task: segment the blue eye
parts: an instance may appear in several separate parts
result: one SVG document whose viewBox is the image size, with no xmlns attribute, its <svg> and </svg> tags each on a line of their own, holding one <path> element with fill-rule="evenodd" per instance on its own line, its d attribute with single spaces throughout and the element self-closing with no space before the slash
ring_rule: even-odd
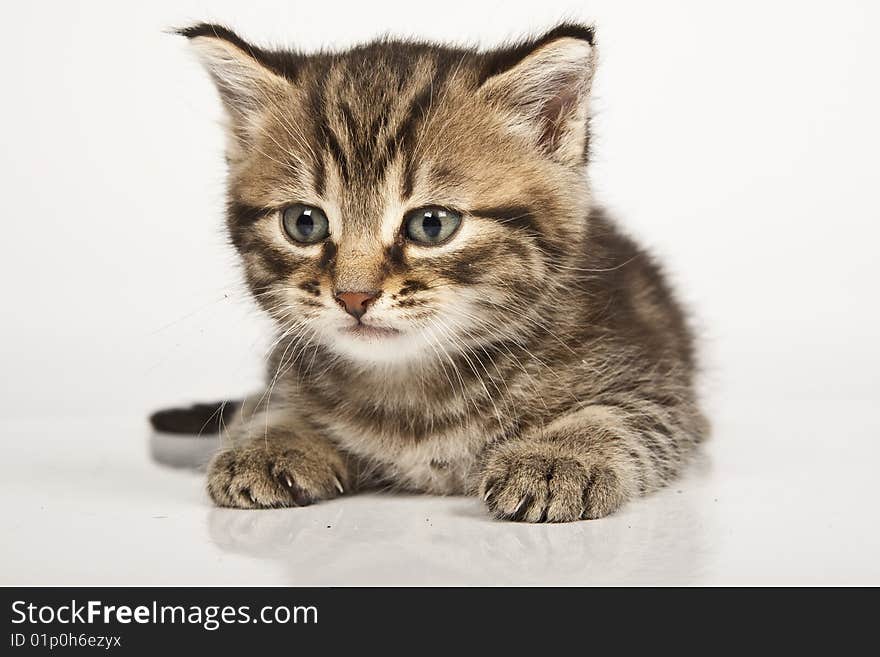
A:
<svg viewBox="0 0 880 657">
<path fill-rule="evenodd" d="M 329 224 L 326 216 L 321 209 L 311 206 L 300 204 L 296 204 L 286 208 L 282 215 L 282 221 L 285 232 L 294 240 L 301 243 L 309 244 L 321 241 L 329 235 Z"/>
<path fill-rule="evenodd" d="M 461 222 L 461 216 L 450 210 L 438 207 L 427 207 L 408 212 L 405 218 L 405 229 L 407 237 L 411 240 L 420 244 L 431 245 L 439 244 L 447 240 L 457 229 Z"/>
</svg>

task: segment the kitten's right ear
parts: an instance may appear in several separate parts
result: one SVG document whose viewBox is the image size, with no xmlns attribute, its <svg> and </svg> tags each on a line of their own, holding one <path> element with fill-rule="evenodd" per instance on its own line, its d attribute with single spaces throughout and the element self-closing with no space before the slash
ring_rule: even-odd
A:
<svg viewBox="0 0 880 657">
<path fill-rule="evenodd" d="M 587 26 L 563 23 L 540 37 L 487 55 L 485 77 L 478 92 L 504 112 L 510 130 L 530 139 L 534 145 L 557 160 L 579 166 L 584 162 L 589 142 L 589 95 L 596 61 L 594 29 Z"/>
<path fill-rule="evenodd" d="M 205 69 L 209 72 L 231 117 L 234 122 L 247 121 L 248 117 L 259 112 L 268 102 L 289 90 L 289 83 L 282 71 L 276 70 L 271 61 L 272 54 L 250 45 L 236 34 L 227 28 L 217 25 L 203 23 L 176 30 L 178 34 L 187 37 Z"/>
</svg>

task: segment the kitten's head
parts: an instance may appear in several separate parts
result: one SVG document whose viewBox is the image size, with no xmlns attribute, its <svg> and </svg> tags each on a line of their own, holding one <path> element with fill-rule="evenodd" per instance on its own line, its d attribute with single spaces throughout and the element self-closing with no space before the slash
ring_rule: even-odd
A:
<svg viewBox="0 0 880 657">
<path fill-rule="evenodd" d="M 564 24 L 535 40 L 488 52 L 390 40 L 376 42 L 339 53 L 304 54 L 258 49 L 223 27 L 202 24 L 183 30 L 216 84 L 229 118 L 229 230 L 256 298 L 290 337 L 317 343 L 351 360 L 365 362 L 410 362 L 506 341 L 518 341 L 544 323 L 565 282 L 566 261 L 583 241 L 590 202 L 585 170 L 588 141 L 588 97 L 595 59 L 592 29 Z"/>
</svg>

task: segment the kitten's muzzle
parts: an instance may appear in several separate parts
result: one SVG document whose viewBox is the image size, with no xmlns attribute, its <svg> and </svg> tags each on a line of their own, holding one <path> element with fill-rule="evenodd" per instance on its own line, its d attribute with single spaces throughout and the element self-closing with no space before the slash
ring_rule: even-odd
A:
<svg viewBox="0 0 880 657">
<path fill-rule="evenodd" d="M 380 296 L 381 292 L 377 291 L 359 292 L 349 292 L 338 292 L 334 297 L 338 304 L 349 314 L 359 320 L 366 312 L 370 304 Z"/>
</svg>

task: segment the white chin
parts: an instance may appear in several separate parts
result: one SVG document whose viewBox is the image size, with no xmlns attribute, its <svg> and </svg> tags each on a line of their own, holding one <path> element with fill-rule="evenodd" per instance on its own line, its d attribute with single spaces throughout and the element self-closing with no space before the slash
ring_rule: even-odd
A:
<svg viewBox="0 0 880 657">
<path fill-rule="evenodd" d="M 354 330 L 350 329 L 339 330 L 333 337 L 331 345 L 336 352 L 354 361 L 377 364 L 393 364 L 425 358 L 431 350 L 423 341 L 412 335 L 387 329 L 375 329 L 365 326 Z"/>
</svg>

